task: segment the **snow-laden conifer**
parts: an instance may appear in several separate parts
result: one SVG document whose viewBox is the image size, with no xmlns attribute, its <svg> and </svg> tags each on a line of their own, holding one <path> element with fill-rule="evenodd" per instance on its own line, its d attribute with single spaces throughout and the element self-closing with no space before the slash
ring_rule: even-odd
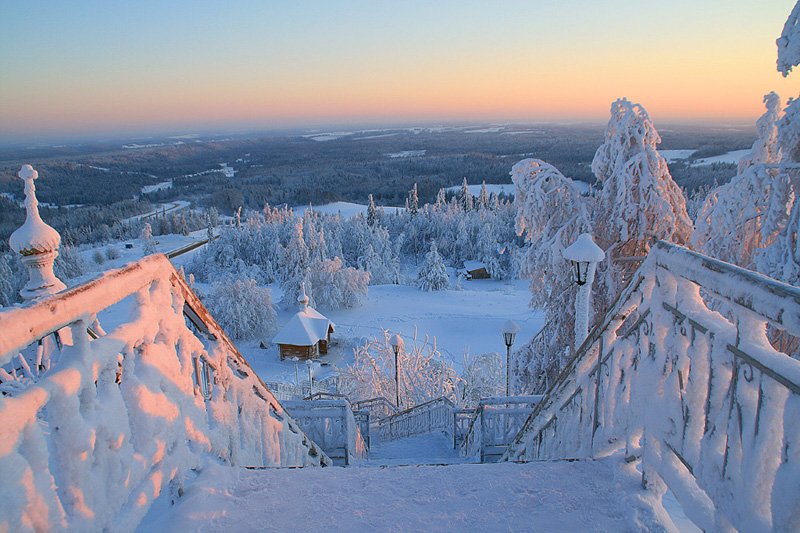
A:
<svg viewBox="0 0 800 533">
<path fill-rule="evenodd" d="M 464 177 L 461 189 L 460 198 L 461 206 L 465 212 L 471 211 L 473 208 L 473 197 L 469 190 L 468 182 L 466 177 Z"/>
<path fill-rule="evenodd" d="M 245 278 L 222 281 L 214 284 L 211 293 L 205 300 L 206 305 L 228 335 L 234 340 L 270 339 L 276 331 L 276 315 L 272 302 L 270 289 L 258 286 L 255 280 Z"/>
<path fill-rule="evenodd" d="M 432 291 L 441 290 L 447 288 L 449 284 L 449 279 L 446 268 L 441 256 L 438 251 L 435 241 L 431 241 L 430 250 L 426 255 L 418 276 L 418 286 L 425 291 Z"/>
<path fill-rule="evenodd" d="M 488 191 L 485 180 L 483 180 L 480 192 L 478 199 L 479 207 L 482 209 L 486 209 L 490 208 L 490 199 Z"/>
<path fill-rule="evenodd" d="M 379 221 L 379 214 L 374 201 L 373 195 L 369 194 L 368 200 L 367 221 L 368 226 L 375 226 Z"/>
<path fill-rule="evenodd" d="M 634 104 L 624 98 L 615 101 L 611 107 L 611 116 L 606 129 L 604 143 L 598 148 L 592 163 L 592 169 L 602 187 L 597 200 L 593 223 L 598 243 L 610 260 L 597 271 L 602 285 L 599 304 L 604 307 L 610 304 L 647 254 L 653 241 L 663 239 L 684 245 L 691 237 L 692 223 L 686 211 L 685 199 L 681 190 L 671 177 L 666 161 L 656 149 L 661 139 L 646 110 L 639 104 Z"/>
</svg>

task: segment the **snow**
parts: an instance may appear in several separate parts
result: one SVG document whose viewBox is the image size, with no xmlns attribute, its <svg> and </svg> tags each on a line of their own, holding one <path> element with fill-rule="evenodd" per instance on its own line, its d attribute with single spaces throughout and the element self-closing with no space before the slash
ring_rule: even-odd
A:
<svg viewBox="0 0 800 533">
<path fill-rule="evenodd" d="M 738 164 L 739 160 L 751 153 L 751 149 L 743 149 L 728 152 L 724 154 L 720 155 L 696 160 L 691 163 L 691 166 L 705 166 L 719 163 L 726 164 Z"/>
<path fill-rule="evenodd" d="M 669 487 L 689 518 L 705 530 L 796 530 L 800 524 L 798 512 L 798 456 L 784 453 L 800 439 L 800 427 L 785 422 L 800 413 L 800 361 L 774 348 L 767 336 L 767 328 L 784 329 L 792 336 L 800 335 L 800 289 L 661 241 L 651 251 L 635 278 L 600 322 L 601 326 L 575 357 L 510 448 L 509 459 L 541 460 L 604 455 L 622 450 L 633 460 L 640 456 L 643 476 L 652 491 L 660 495 Z M 714 295 L 711 305 L 703 295 Z M 595 372 L 599 364 L 607 371 Z M 598 395 L 582 392 L 597 390 Z"/>
<path fill-rule="evenodd" d="M 38 211 L 38 202 L 36 198 L 34 180 L 38 178 L 38 172 L 28 164 L 24 164 L 17 175 L 25 182 L 25 193 L 26 219 L 23 225 L 15 230 L 10 237 L 9 241 L 11 249 L 24 255 L 45 253 L 57 250 L 61 242 L 61 238 L 57 231 L 42 221 Z"/>
<path fill-rule="evenodd" d="M 467 458 L 461 456 L 453 446 L 453 440 L 452 436 L 443 432 L 439 432 L 382 442 L 378 434 L 375 432 L 371 434 L 371 445 L 369 457 L 365 464 L 369 466 L 394 466 L 418 464 L 440 465 L 447 464 L 456 464 L 468 462 Z"/>
<path fill-rule="evenodd" d="M 504 323 L 510 318 L 522 326 L 516 342 L 521 343 L 539 331 L 544 323 L 542 313 L 528 309 L 529 293 L 524 280 L 503 281 L 488 279 L 464 282 L 462 288 L 428 292 L 409 285 L 372 285 L 360 308 L 325 310 L 326 316 L 335 323 L 337 328 L 327 355 L 321 357 L 320 361 L 329 365 L 318 370 L 315 379 L 321 379 L 334 373 L 334 366 L 342 368 L 354 361 L 353 348 L 365 339 L 382 338 L 384 329 L 400 334 L 406 339 L 413 339 L 415 328 L 421 340 L 426 335 L 436 339 L 437 346 L 444 358 L 451 362 L 459 372 L 463 369 L 465 351 L 473 355 L 491 352 L 505 352 L 501 331 Z M 280 361 L 277 348 L 261 349 L 258 342 L 246 342 L 237 344 L 240 350 L 263 380 L 295 383 L 295 368 L 291 361 Z M 280 311 L 277 318 L 280 326 L 287 324 L 295 312 Z M 281 296 L 280 287 L 272 285 L 273 301 L 278 301 Z"/>
<path fill-rule="evenodd" d="M 159 204 L 150 212 L 130 217 L 122 220 L 126 223 L 133 222 L 150 217 L 165 213 L 170 213 L 184 209 L 190 206 L 191 202 L 184 200 L 176 200 L 171 202 L 163 204 Z"/>
<path fill-rule="evenodd" d="M 778 48 L 778 56 L 777 67 L 784 77 L 788 76 L 794 66 L 800 65 L 800 2 L 797 2 L 794 7 L 787 20 L 780 36 L 776 43 Z"/>
<path fill-rule="evenodd" d="M 488 184 L 487 182 L 486 187 L 488 193 L 501 194 L 508 196 L 514 196 L 515 192 L 515 188 L 513 183 L 507 184 Z M 570 180 L 578 189 L 581 193 L 585 193 L 589 191 L 590 186 L 586 182 L 575 180 Z M 469 193 L 476 197 L 480 195 L 482 185 L 468 185 Z M 461 184 L 456 186 L 452 186 L 445 189 L 448 192 L 460 192 L 462 188 Z"/>
<path fill-rule="evenodd" d="M 401 158 L 420 157 L 426 155 L 426 150 L 408 150 L 404 151 L 384 154 L 390 158 Z"/>
<path fill-rule="evenodd" d="M 302 217 L 306 210 L 310 209 L 316 212 L 333 215 L 339 214 L 344 218 L 351 218 L 360 214 L 367 215 L 368 206 L 364 204 L 359 204 L 347 202 L 334 202 L 332 203 L 314 206 L 297 206 L 293 208 L 294 215 Z M 400 210 L 405 210 L 401 207 L 379 206 L 378 208 L 388 214 L 391 214 Z"/>
<path fill-rule="evenodd" d="M 464 133 L 499 133 L 505 128 L 501 126 L 497 126 L 495 127 L 491 127 L 476 129 L 465 130 Z"/>
<path fill-rule="evenodd" d="M 142 187 L 141 192 L 142 194 L 146 194 L 150 193 L 169 189 L 173 187 L 173 183 L 172 179 L 167 181 L 162 182 L 155 184 Z"/>
<path fill-rule="evenodd" d="M 200 474 L 171 512 L 152 513 L 139 527 L 139 531 L 297 531 L 330 533 L 364 531 L 588 531 L 675 530 L 665 513 L 640 486 L 640 477 L 633 467 L 623 464 L 619 457 L 599 461 L 549 462 L 525 464 L 499 464 L 371 468 L 275 470 L 250 470 L 210 467 Z"/>
<path fill-rule="evenodd" d="M 353 135 L 356 132 L 346 132 L 341 132 L 317 133 L 316 134 L 302 135 L 306 138 L 314 141 L 323 142 L 335 140 Z"/>
<path fill-rule="evenodd" d="M 68 326 L 72 334 L 58 355 L 58 366 L 21 392 L 0 398 L 0 451 L 0 530 L 134 530 L 154 499 L 162 495 L 169 499 L 181 492 L 185 481 L 204 464 L 271 466 L 306 466 L 319 463 L 320 453 L 311 453 L 306 437 L 244 363 L 212 320 L 203 321 L 210 335 L 201 337 L 190 330 L 183 312 L 183 300 L 193 301 L 195 310 L 203 311 L 164 256 L 151 256 L 122 270 L 107 272 L 97 279 L 38 303 L 1 312 L 0 362 L 52 331 Z M 91 341 L 85 333 L 92 315 L 111 309 L 124 300 L 121 321 Z M 201 378 L 200 366 L 207 369 L 208 382 Z"/>
<path fill-rule="evenodd" d="M 307 308 L 296 313 L 274 338 L 272 343 L 279 344 L 286 344 L 298 346 L 311 346 L 326 338 L 330 327 L 335 326 L 332 322 L 311 307 Z"/>
<path fill-rule="evenodd" d="M 464 269 L 467 271 L 472 271 L 487 267 L 485 265 L 485 264 L 479 261 L 470 260 L 466 260 L 465 262 L 464 260 Z"/>
<path fill-rule="evenodd" d="M 598 246 L 597 246 L 589 233 L 583 233 L 576 239 L 574 243 L 567 247 L 563 252 L 564 258 L 571 261 L 582 262 L 601 262 L 605 257 L 605 252 Z"/>
<path fill-rule="evenodd" d="M 693 155 L 697 150 L 695 149 L 675 149 L 673 150 L 658 150 L 659 154 L 666 159 L 668 163 L 687 159 Z"/>
<path fill-rule="evenodd" d="M 514 184 L 486 184 L 487 192 L 498 194 L 504 194 L 508 196 L 514 196 Z M 482 185 L 469 185 L 468 188 L 469 192 L 474 196 L 478 196 L 481 191 Z M 462 185 L 455 185 L 444 189 L 448 192 L 460 192 L 462 188 Z"/>
</svg>

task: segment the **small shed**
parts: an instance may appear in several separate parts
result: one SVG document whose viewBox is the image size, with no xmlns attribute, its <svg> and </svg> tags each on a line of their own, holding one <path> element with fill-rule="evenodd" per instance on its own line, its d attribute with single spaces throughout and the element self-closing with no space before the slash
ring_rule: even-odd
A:
<svg viewBox="0 0 800 533">
<path fill-rule="evenodd" d="M 491 278 L 491 277 L 484 263 L 477 261 L 466 260 L 468 261 L 464 261 L 464 271 L 466 280 L 479 279 L 487 279 Z"/>
<path fill-rule="evenodd" d="M 281 359 L 288 357 L 298 357 L 302 359 L 311 359 L 327 353 L 331 335 L 334 331 L 334 324 L 326 317 L 308 305 L 309 299 L 304 290 L 298 300 L 301 308 L 288 322 L 278 334 L 274 337 L 273 342 L 278 344 Z"/>
</svg>

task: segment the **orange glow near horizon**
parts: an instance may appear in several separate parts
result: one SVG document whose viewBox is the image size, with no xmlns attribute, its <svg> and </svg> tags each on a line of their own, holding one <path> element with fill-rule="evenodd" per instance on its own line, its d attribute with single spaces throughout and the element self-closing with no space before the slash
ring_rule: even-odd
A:
<svg viewBox="0 0 800 533">
<path fill-rule="evenodd" d="M 645 29 L 633 27 L 630 34 L 609 32 L 598 37 L 547 38 L 543 30 L 503 34 L 501 24 L 481 40 L 458 33 L 451 40 L 420 31 L 415 39 L 394 33 L 385 38 L 380 29 L 366 28 L 385 40 L 375 42 L 372 34 L 331 41 L 333 28 L 323 28 L 315 38 L 280 39 L 269 32 L 254 46 L 238 43 L 183 43 L 176 37 L 164 51 L 132 48 L 126 40 L 115 53 L 78 48 L 66 59 L 53 50 L 36 57 L 42 65 L 31 64 L 32 52 L 15 44 L 23 54 L 0 53 L 0 66 L 6 71 L 27 70 L 28 76 L 0 81 L 0 129 L 5 136 L 34 135 L 44 132 L 78 132 L 161 129 L 261 127 L 335 123 L 469 121 L 606 120 L 611 101 L 624 96 L 645 106 L 656 121 L 752 121 L 763 112 L 762 96 L 773 89 L 785 99 L 798 94 L 798 81 L 782 79 L 776 71 L 774 36 L 783 20 L 756 25 L 758 40 L 742 30 L 748 23 L 747 15 L 701 32 L 691 26 L 682 33 L 681 26 L 651 38 Z M 709 17 L 721 16 L 709 7 Z M 594 31 L 589 21 L 582 24 Z"/>
</svg>

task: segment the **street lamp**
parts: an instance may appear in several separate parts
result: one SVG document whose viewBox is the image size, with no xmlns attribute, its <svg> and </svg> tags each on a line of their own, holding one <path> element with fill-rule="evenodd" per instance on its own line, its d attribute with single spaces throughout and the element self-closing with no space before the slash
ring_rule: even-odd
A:
<svg viewBox="0 0 800 533">
<path fill-rule="evenodd" d="M 563 256 L 572 263 L 573 271 L 573 278 L 578 288 L 575 305 L 575 333 L 574 350 L 578 349 L 588 335 L 591 287 L 594 280 L 597 263 L 605 259 L 605 253 L 600 247 L 596 245 L 589 233 L 582 233 L 575 242 L 563 251 Z"/>
<path fill-rule="evenodd" d="M 510 351 L 516 336 L 520 329 L 519 325 L 510 320 L 504 324 L 503 333 L 504 342 L 507 348 L 506 359 L 506 397 L 510 396 Z"/>
<path fill-rule="evenodd" d="M 399 354 L 402 350 L 404 343 L 403 339 L 399 334 L 395 334 L 395 335 L 391 337 L 390 342 L 394 352 L 395 358 L 395 372 L 396 394 L 396 406 L 399 410 L 400 405 L 399 392 Z"/>
</svg>

